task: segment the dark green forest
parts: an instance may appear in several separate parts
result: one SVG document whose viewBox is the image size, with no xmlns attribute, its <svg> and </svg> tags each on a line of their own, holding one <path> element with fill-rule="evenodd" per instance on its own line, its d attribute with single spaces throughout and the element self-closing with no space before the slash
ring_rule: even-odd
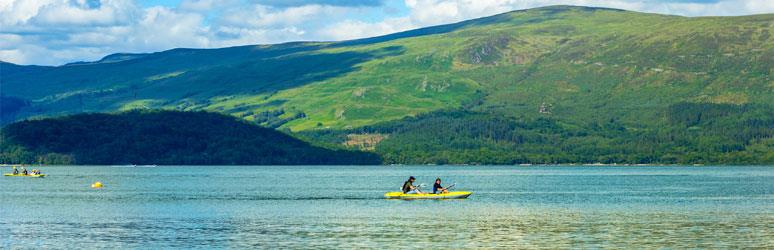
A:
<svg viewBox="0 0 774 250">
<path fill-rule="evenodd" d="M 372 153 L 356 152 L 344 150 L 332 150 L 316 147 L 275 130 L 256 126 L 230 116 L 205 112 L 145 111 L 131 111 L 118 114 L 81 114 L 49 119 L 22 121 L 8 125 L 2 129 L 2 142 L 0 146 L 0 162 L 9 163 L 76 164 L 123 164 L 208 165 L 224 164 L 265 165 L 331 164 L 377 164 L 381 162 L 378 156 Z"/>
<path fill-rule="evenodd" d="M 351 134 L 381 134 L 387 137 L 375 147 L 375 152 L 382 156 L 386 164 L 523 164 L 588 163 L 651 164 L 770 164 L 774 162 L 774 108 L 758 105 L 707 104 L 703 103 L 680 103 L 671 106 L 661 112 L 662 119 L 648 129 L 639 128 L 614 119 L 586 124 L 575 124 L 563 123 L 548 116 L 535 118 L 509 117 L 466 111 L 440 111 L 392 122 L 345 131 L 325 130 L 306 132 L 299 135 L 311 141 L 324 141 L 334 145 L 344 143 Z"/>
<path fill-rule="evenodd" d="M 287 134 L 268 128 L 261 127 L 233 117 L 209 112 L 133 111 L 116 114 L 85 114 L 13 123 L 3 128 L 0 146 L 0 163 L 84 164 L 169 164 L 192 165 L 220 164 L 283 165 L 308 164 L 525 164 L 599 163 L 638 164 L 773 164 L 774 158 L 774 109 L 764 105 L 747 105 L 692 103 L 677 103 L 661 111 L 657 126 L 638 127 L 613 118 L 584 124 L 574 124 L 557 120 L 548 115 L 541 117 L 508 117 L 487 113 L 459 110 L 439 111 L 370 126 L 346 130 L 321 129 Z M 343 145 L 354 136 L 375 136 L 384 138 L 371 149 L 359 148 L 367 152 L 352 151 L 358 147 Z"/>
</svg>

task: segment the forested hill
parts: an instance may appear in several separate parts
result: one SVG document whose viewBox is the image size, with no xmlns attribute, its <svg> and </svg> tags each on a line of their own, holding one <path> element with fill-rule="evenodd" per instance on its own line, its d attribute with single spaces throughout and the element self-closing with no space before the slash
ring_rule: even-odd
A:
<svg viewBox="0 0 774 250">
<path fill-rule="evenodd" d="M 380 164 L 380 159 L 375 154 L 340 150 L 332 150 L 311 146 L 307 143 L 271 129 L 264 128 L 241 121 L 233 117 L 207 112 L 145 111 L 133 111 L 117 114 L 82 114 L 50 119 L 24 121 L 8 125 L 2 129 L 2 140 L 0 144 L 0 162 L 11 163 L 84 164 L 125 164 L 208 165 L 234 164 L 265 165 L 329 164 Z"/>
<path fill-rule="evenodd" d="M 566 123 L 549 116 L 536 118 L 520 117 L 515 118 L 478 112 L 458 111 L 440 111 L 395 121 L 350 130 L 316 130 L 299 133 L 309 141 L 327 142 L 333 145 L 347 145 L 365 150 L 371 150 L 381 155 L 386 163 L 443 164 L 566 164 L 570 163 L 643 164 L 726 164 L 741 165 L 745 164 L 766 165 L 774 164 L 774 109 L 764 106 L 746 105 L 681 103 L 662 110 L 661 126 L 645 130 L 628 128 L 621 120 L 613 119 L 579 125 Z"/>
<path fill-rule="evenodd" d="M 366 150 L 380 154 L 387 163 L 595 163 L 697 163 L 774 164 L 774 47 L 774 14 L 720 17 L 687 17 L 578 6 L 547 6 L 360 40 L 333 42 L 303 42 L 269 45 L 252 45 L 215 49 L 174 49 L 155 53 L 107 55 L 103 60 L 55 66 L 22 66 L 0 62 L 0 123 L 85 112 L 111 112 L 136 109 L 202 110 L 227 114 L 261 126 L 282 130 L 316 145 Z"/>
</svg>

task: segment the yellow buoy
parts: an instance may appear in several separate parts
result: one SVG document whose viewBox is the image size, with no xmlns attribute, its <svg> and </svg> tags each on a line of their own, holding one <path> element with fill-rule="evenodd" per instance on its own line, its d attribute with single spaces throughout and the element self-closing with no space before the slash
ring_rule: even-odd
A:
<svg viewBox="0 0 774 250">
<path fill-rule="evenodd" d="M 100 182 L 96 182 L 92 184 L 91 187 L 94 188 L 102 188 L 103 186 L 104 185 Z"/>
</svg>

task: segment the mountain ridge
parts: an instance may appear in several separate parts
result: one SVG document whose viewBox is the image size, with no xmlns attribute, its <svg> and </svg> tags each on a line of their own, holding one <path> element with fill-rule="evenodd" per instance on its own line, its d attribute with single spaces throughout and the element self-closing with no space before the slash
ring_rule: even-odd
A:
<svg viewBox="0 0 774 250">
<path fill-rule="evenodd" d="M 522 134 L 497 129 L 511 140 L 523 136 L 577 146 L 573 139 L 628 145 L 633 139 L 660 138 L 679 148 L 674 139 L 685 140 L 687 151 L 696 153 L 699 147 L 708 147 L 701 155 L 720 150 L 744 151 L 746 147 L 766 147 L 768 138 L 774 137 L 772 115 L 765 110 L 774 108 L 774 84 L 770 77 L 774 70 L 774 38 L 770 37 L 774 14 L 733 17 L 685 17 L 586 7 L 554 6 L 505 13 L 451 24 L 429 27 L 376 37 L 337 42 L 298 42 L 273 45 L 252 45 L 213 49 L 174 49 L 116 62 L 56 67 L 1 66 L 4 110 L 0 118 L 3 124 L 22 119 L 85 112 L 111 112 L 136 109 L 203 110 L 228 114 L 264 126 L 307 136 L 310 141 L 331 146 L 358 145 L 357 140 L 380 141 L 366 149 L 403 154 L 391 141 L 399 141 L 403 132 L 421 137 L 417 132 L 397 128 L 420 128 L 403 123 L 436 124 L 441 120 L 459 124 L 459 132 L 487 117 L 502 117 L 496 127 L 533 130 L 533 124 L 555 124 L 556 128 Z M 501 137 L 465 132 L 459 142 L 491 149 L 530 150 L 507 141 L 498 142 L 508 147 L 476 141 L 484 137 L 499 141 Z M 709 121 L 701 120 L 691 125 L 674 121 L 673 117 L 692 117 L 723 113 Z M 650 156 L 626 161 L 673 161 L 673 157 Z M 675 114 L 675 107 L 689 107 L 694 114 Z M 380 127 L 380 135 L 364 135 L 366 129 Z M 652 152 L 679 154 L 662 148 L 649 148 Z M 446 145 L 444 151 L 455 152 L 461 145 Z M 534 162 L 551 162 L 550 157 L 536 156 Z M 710 148 L 708 138 L 714 138 L 721 147 Z M 750 131 L 735 127 L 750 123 L 754 125 Z M 695 131 L 700 138 L 683 137 Z M 586 161 L 604 160 L 609 154 Z M 348 133 L 358 139 L 347 142 Z M 685 158 L 674 161 L 689 162 L 697 160 Z M 631 148 L 628 152 L 643 153 L 639 149 Z M 611 133 L 607 135 L 596 133 L 595 129 Z M 662 134 L 674 134 L 664 140 Z"/>
<path fill-rule="evenodd" d="M 535 8 L 514 10 L 492 15 L 451 23 L 435 25 L 371 37 L 358 38 L 347 40 L 333 40 L 329 41 L 325 40 L 293 41 L 271 44 L 253 44 L 232 46 L 213 48 L 193 48 L 181 47 L 153 52 L 116 52 L 105 56 L 95 61 L 80 61 L 68 62 L 61 65 L 53 65 L 17 64 L 1 60 L 0 62 L 20 66 L 60 67 L 62 66 L 88 64 L 98 63 L 115 56 L 141 56 L 178 50 L 214 50 L 240 47 L 263 46 L 277 46 L 299 44 L 328 44 L 337 46 L 341 46 L 357 44 L 364 42 L 391 40 L 409 37 L 413 35 L 404 35 L 404 33 L 421 33 L 424 35 L 438 34 L 433 32 L 425 33 L 421 31 L 437 29 L 454 29 L 445 27 L 449 26 L 458 28 L 464 25 L 494 18 L 500 16 L 521 12 L 535 10 L 558 10 L 575 8 L 593 10 L 601 10 L 627 12 L 631 12 L 664 16 L 669 16 L 687 18 L 712 18 L 735 17 L 751 17 L 773 15 L 772 13 L 743 15 L 735 16 L 688 16 L 641 12 L 637 12 L 623 9 L 603 7 L 582 6 L 576 5 L 551 5 Z"/>
</svg>

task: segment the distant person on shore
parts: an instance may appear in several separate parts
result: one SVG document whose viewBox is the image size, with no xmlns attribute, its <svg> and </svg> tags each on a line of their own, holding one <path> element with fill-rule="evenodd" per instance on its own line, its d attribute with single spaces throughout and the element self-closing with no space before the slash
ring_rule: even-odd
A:
<svg viewBox="0 0 774 250">
<path fill-rule="evenodd" d="M 438 177 L 435 181 L 433 188 L 433 194 L 437 194 L 439 190 L 442 193 L 448 193 L 448 192 L 447 188 L 444 188 L 441 184 L 441 179 L 439 178 Z"/>
<path fill-rule="evenodd" d="M 410 176 L 408 180 L 405 182 L 404 183 L 402 189 L 403 193 L 408 194 L 423 194 L 422 192 L 418 190 L 416 186 L 413 185 L 414 180 L 415 182 L 415 177 L 411 176 Z"/>
</svg>

